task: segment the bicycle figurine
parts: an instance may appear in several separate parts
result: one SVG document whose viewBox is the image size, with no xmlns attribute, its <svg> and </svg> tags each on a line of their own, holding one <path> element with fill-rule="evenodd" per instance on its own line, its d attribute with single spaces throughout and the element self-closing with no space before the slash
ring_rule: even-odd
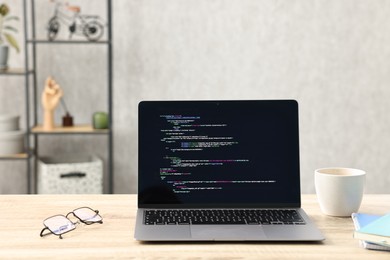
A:
<svg viewBox="0 0 390 260">
<path fill-rule="evenodd" d="M 53 17 L 49 19 L 47 30 L 48 28 L 48 39 L 51 41 L 55 40 L 60 29 L 62 23 L 68 27 L 70 33 L 69 38 L 70 39 L 72 38 L 73 34 L 82 35 L 86 37 L 90 41 L 98 41 L 102 36 L 104 32 L 104 26 L 100 17 L 96 15 L 80 15 L 81 9 L 79 6 L 71 6 L 66 2 L 65 4 L 59 1 L 55 0 L 49 0 L 55 4 L 55 9 Z M 67 10 L 71 15 L 66 14 Z"/>
</svg>

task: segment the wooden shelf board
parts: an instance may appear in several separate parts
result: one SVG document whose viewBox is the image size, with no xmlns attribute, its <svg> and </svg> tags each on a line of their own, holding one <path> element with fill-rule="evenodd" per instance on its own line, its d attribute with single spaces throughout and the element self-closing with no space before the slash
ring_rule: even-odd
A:
<svg viewBox="0 0 390 260">
<path fill-rule="evenodd" d="M 18 153 L 20 154 L 4 155 L 0 155 L 0 159 L 26 159 L 28 158 L 28 154 L 26 153 Z"/>
<path fill-rule="evenodd" d="M 86 40 L 88 39 L 78 40 L 68 40 L 64 39 L 52 40 L 52 41 L 45 39 L 31 39 L 26 42 L 40 44 L 92 44 L 90 45 L 97 44 L 107 44 L 111 43 L 111 42 L 107 40 L 92 41 Z"/>
<path fill-rule="evenodd" d="M 31 131 L 34 134 L 106 134 L 110 131 L 107 129 L 95 129 L 90 125 L 79 125 L 68 127 L 57 126 L 52 130 L 44 130 L 42 126 L 40 125 L 39 125 L 32 128 Z"/>
<path fill-rule="evenodd" d="M 26 74 L 26 70 L 23 68 L 7 68 L 9 69 L 1 70 L 0 71 L 0 75 L 24 75 Z M 33 72 L 33 70 L 28 70 L 27 73 L 28 74 Z"/>
</svg>

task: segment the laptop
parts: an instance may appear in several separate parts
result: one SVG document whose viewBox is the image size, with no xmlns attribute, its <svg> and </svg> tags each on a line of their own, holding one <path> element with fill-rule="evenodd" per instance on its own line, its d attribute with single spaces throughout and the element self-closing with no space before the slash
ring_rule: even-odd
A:
<svg viewBox="0 0 390 260">
<path fill-rule="evenodd" d="M 295 100 L 277 100 L 225 101 L 143 101 L 139 103 L 138 209 L 136 218 L 135 239 L 142 241 L 322 241 L 324 237 L 301 207 L 299 151 L 298 104 Z"/>
</svg>

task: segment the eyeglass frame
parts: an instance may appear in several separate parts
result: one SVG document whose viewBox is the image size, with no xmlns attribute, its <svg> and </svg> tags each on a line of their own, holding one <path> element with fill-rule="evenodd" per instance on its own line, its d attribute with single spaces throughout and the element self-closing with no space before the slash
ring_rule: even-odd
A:
<svg viewBox="0 0 390 260">
<path fill-rule="evenodd" d="M 79 222 L 78 221 L 74 222 L 73 222 L 67 217 L 71 214 L 75 217 L 81 222 L 87 225 L 95 224 L 96 223 L 103 224 L 103 219 L 101 215 L 99 215 L 99 211 L 100 210 L 93 210 L 92 208 L 88 207 L 79 207 L 81 208 L 77 208 L 70 212 L 65 215 L 60 214 L 54 215 L 45 219 L 43 222 L 43 224 L 47 220 L 54 217 L 61 216 L 67 219 L 71 223 L 75 226 L 71 229 L 60 234 L 57 234 L 52 231 L 49 227 L 44 224 L 44 225 L 45 227 L 41 230 L 40 234 L 40 238 L 41 237 L 52 234 L 59 236 L 60 239 L 63 239 L 62 235 L 74 230 Z M 74 211 L 81 209 L 83 208 L 89 209 L 94 212 L 95 212 L 95 215 L 92 217 L 96 217 L 98 215 L 100 216 L 101 220 L 99 221 L 85 221 L 83 220 L 74 213 Z M 49 233 L 43 234 L 45 230 L 49 230 L 51 232 Z"/>
</svg>

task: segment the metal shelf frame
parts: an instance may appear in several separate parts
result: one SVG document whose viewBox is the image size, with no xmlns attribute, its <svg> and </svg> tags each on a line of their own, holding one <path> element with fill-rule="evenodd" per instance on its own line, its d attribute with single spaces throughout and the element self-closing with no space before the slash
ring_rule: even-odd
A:
<svg viewBox="0 0 390 260">
<path fill-rule="evenodd" d="M 108 194 L 114 193 L 114 178 L 113 155 L 113 93 L 113 65 L 112 60 L 113 56 L 112 35 L 112 4 L 111 0 L 106 0 L 107 10 L 107 40 L 100 41 L 64 40 L 56 40 L 52 41 L 36 38 L 36 22 L 35 2 L 41 0 L 23 0 L 25 51 L 25 66 L 24 71 L 15 71 L 14 75 L 25 75 L 26 101 L 27 147 L 32 147 L 32 151 L 27 153 L 27 157 L 28 193 L 32 193 L 32 179 L 35 179 L 34 192 L 37 193 L 37 161 L 39 153 L 39 135 L 72 135 L 76 134 L 85 135 L 89 134 L 107 136 L 107 150 L 108 154 L 107 158 Z M 107 47 L 107 88 L 108 90 L 107 99 L 109 120 L 108 125 L 108 129 L 101 131 L 56 131 L 48 132 L 36 130 L 38 125 L 37 74 L 37 44 L 55 45 L 62 44 L 68 44 L 101 45 Z M 29 77 L 32 76 L 32 96 L 33 104 L 30 104 L 30 86 Z M 32 171 L 30 160 L 34 156 L 34 171 Z M 33 105 L 33 115 L 30 119 L 30 109 Z M 31 17 L 27 16 L 30 10 Z M 28 47 L 31 46 L 31 54 Z M 30 61 L 32 69 L 29 69 Z M 32 178 L 32 172 L 34 172 L 34 178 Z M 28 34 L 31 30 L 31 35 Z M 32 142 L 30 140 L 31 136 Z"/>
<path fill-rule="evenodd" d="M 27 51 L 28 53 L 28 47 L 26 43 L 24 46 L 25 56 L 24 67 L 20 68 L 9 68 L 5 70 L 0 70 L 0 76 L 9 76 L 24 77 L 25 85 L 24 95 L 25 101 L 25 119 L 26 123 L 25 146 L 25 152 L 23 153 L 0 156 L 0 161 L 26 161 L 27 194 L 32 194 L 32 180 L 31 175 L 32 171 L 31 160 L 34 156 L 34 152 L 31 146 L 30 137 L 31 133 L 29 128 L 31 119 L 30 112 L 30 77 L 35 75 L 35 71 L 29 68 L 29 61 Z M 27 23 L 28 22 L 24 21 L 24 39 L 26 42 L 27 36 Z M 23 11 L 24 18 L 27 14 L 25 8 Z"/>
</svg>

